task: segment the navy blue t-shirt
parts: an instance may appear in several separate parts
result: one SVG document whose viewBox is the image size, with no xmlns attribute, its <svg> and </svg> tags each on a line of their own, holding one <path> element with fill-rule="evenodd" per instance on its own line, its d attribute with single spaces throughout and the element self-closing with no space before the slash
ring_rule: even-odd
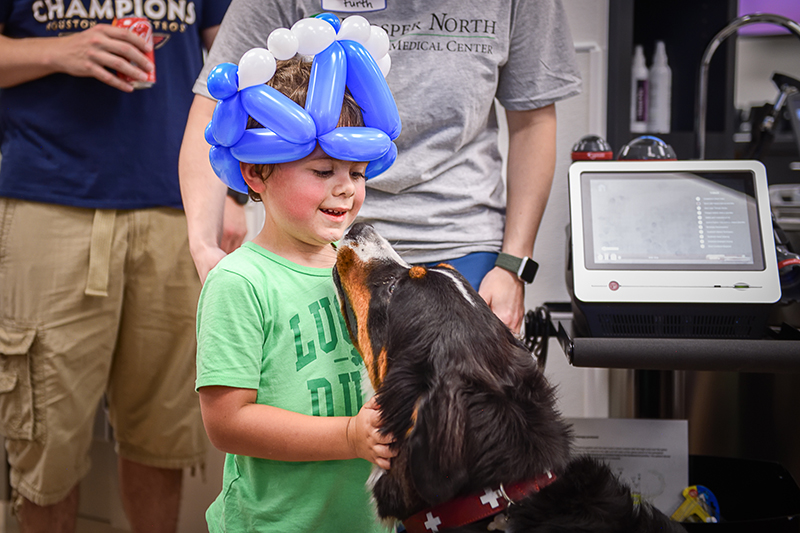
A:
<svg viewBox="0 0 800 533">
<path fill-rule="evenodd" d="M 5 24 L 4 35 L 15 38 L 34 37 L 53 37 L 83 30 L 96 23 L 111 23 L 115 16 L 147 16 L 153 24 L 156 72 L 156 83 L 150 88 L 124 93 L 93 78 L 78 78 L 63 74 L 55 74 L 0 91 L 0 196 L 87 208 L 133 209 L 163 206 L 182 208 L 178 178 L 178 156 L 189 108 L 193 99 L 192 86 L 202 66 L 201 30 L 220 23 L 230 0 L 0 0 L 0 23 Z"/>
</svg>

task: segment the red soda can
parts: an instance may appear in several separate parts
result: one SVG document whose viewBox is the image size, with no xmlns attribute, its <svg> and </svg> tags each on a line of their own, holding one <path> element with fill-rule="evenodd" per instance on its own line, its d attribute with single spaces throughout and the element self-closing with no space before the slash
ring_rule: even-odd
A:
<svg viewBox="0 0 800 533">
<path fill-rule="evenodd" d="M 117 73 L 118 77 L 130 83 L 136 89 L 149 88 L 155 83 L 156 79 L 153 44 L 153 32 L 152 25 L 147 17 L 142 17 L 130 16 L 118 19 L 114 19 L 112 25 L 118 27 L 127 29 L 145 40 L 150 46 L 150 51 L 146 54 L 154 66 L 153 70 L 147 73 L 147 80 L 142 80 L 134 79 L 126 75 L 119 72 Z"/>
</svg>

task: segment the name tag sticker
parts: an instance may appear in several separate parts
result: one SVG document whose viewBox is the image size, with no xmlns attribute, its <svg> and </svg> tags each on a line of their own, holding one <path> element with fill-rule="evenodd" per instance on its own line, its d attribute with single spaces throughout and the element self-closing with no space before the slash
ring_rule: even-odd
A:
<svg viewBox="0 0 800 533">
<path fill-rule="evenodd" d="M 321 0 L 321 7 L 323 11 L 341 12 L 350 13 L 359 13 L 385 10 L 386 6 L 387 0 Z"/>
</svg>

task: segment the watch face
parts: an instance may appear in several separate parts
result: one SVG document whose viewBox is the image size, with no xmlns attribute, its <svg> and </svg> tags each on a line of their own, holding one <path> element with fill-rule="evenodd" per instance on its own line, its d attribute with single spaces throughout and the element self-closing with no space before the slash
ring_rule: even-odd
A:
<svg viewBox="0 0 800 533">
<path fill-rule="evenodd" d="M 538 264 L 534 261 L 528 258 L 524 263 L 523 269 L 519 276 L 521 279 L 527 283 L 531 283 L 534 279 L 538 268 Z"/>
</svg>

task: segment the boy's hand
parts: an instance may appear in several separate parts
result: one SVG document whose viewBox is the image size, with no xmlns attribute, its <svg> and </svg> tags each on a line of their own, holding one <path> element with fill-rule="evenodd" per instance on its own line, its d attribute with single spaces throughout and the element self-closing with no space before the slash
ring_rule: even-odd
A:
<svg viewBox="0 0 800 533">
<path fill-rule="evenodd" d="M 126 29 L 112 26 L 108 24 L 97 24 L 91 28 L 59 39 L 57 54 L 54 58 L 55 66 L 59 71 L 78 77 L 94 77 L 100 81 L 125 92 L 132 92 L 134 87 L 107 69 L 112 69 L 136 79 L 145 80 L 147 72 L 155 68 L 145 54 L 149 47 L 145 40 Z"/>
<path fill-rule="evenodd" d="M 393 435 L 384 435 L 379 431 L 382 424 L 379 408 L 374 396 L 364 405 L 356 416 L 349 419 L 346 434 L 348 444 L 357 456 L 367 460 L 386 470 L 390 469 L 391 464 L 390 459 L 398 453 L 389 446 L 394 440 Z"/>
</svg>

